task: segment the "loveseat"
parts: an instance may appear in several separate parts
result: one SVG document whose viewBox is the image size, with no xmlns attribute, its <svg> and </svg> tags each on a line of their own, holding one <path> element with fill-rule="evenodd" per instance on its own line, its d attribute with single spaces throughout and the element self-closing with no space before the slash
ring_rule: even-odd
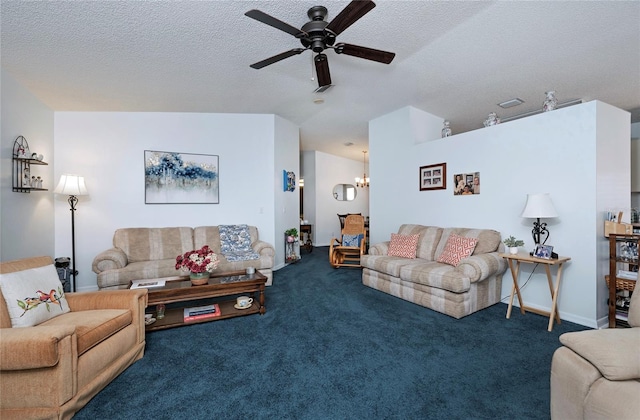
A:
<svg viewBox="0 0 640 420">
<path fill-rule="evenodd" d="M 26 259 L 0 263 L 0 419 L 68 419 L 109 383 L 135 361 L 143 357 L 145 346 L 144 311 L 147 304 L 147 289 L 64 293 L 51 257 L 36 257 Z"/>
<path fill-rule="evenodd" d="M 392 240 L 370 246 L 368 255 L 362 256 L 361 263 L 363 267 L 362 284 L 456 318 L 460 318 L 499 302 L 500 300 L 502 277 L 507 267 L 505 260 L 498 254 L 504 250 L 499 231 L 486 229 L 446 228 L 413 224 L 403 224 L 399 229 L 397 234 L 392 234 Z M 470 256 L 458 255 L 455 250 L 465 248 Z M 437 262 L 453 255 L 455 261 Z M 463 246 L 453 243 L 460 240 Z M 406 243 L 413 241 L 413 245 Z M 450 237 L 452 242 L 448 244 Z"/>
<path fill-rule="evenodd" d="M 272 245 L 259 239 L 257 227 L 242 225 L 226 225 L 221 226 L 145 228 L 125 228 L 116 230 L 113 237 L 113 248 L 101 252 L 93 260 L 92 269 L 97 275 L 97 284 L 100 289 L 114 289 L 127 288 L 131 280 L 149 279 L 185 275 L 185 271 L 175 270 L 176 257 L 192 250 L 208 245 L 219 257 L 219 263 L 216 272 L 243 270 L 252 266 L 268 278 L 266 285 L 272 285 L 272 269 L 274 262 L 275 249 Z M 255 259 L 239 258 L 243 254 L 252 254 Z"/>
<path fill-rule="evenodd" d="M 628 316 L 628 324 L 633 328 L 614 328 L 566 333 L 560 336 L 560 342 L 564 345 L 556 350 L 552 359 L 550 384 L 551 418 L 559 420 L 574 419 L 598 419 L 635 420 L 640 418 L 640 293 L 637 288 L 631 298 Z"/>
</svg>

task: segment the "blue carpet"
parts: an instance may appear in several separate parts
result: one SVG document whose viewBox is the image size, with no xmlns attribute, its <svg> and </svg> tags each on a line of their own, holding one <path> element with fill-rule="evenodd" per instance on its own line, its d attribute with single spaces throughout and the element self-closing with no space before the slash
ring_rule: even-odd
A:
<svg viewBox="0 0 640 420">
<path fill-rule="evenodd" d="M 328 248 L 315 248 L 311 254 L 303 253 L 303 259 L 274 273 L 274 286 L 266 288 L 266 315 L 254 315 L 148 333 L 145 356 L 119 376 L 76 414 L 76 419 L 171 419 L 180 418 L 343 419 L 388 418 L 464 419 L 549 419 L 549 374 L 552 354 L 559 345 L 558 336 L 562 333 L 586 328 L 564 321 L 551 332 L 546 331 L 548 318 L 515 310 L 510 320 L 505 319 L 506 304 L 498 304 L 459 320 L 363 286 L 360 269 L 332 269 L 328 262 Z"/>
</svg>

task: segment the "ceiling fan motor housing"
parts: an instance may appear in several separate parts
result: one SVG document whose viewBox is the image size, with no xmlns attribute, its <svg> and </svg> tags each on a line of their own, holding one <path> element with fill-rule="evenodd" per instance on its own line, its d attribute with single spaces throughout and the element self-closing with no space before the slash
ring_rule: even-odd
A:
<svg viewBox="0 0 640 420">
<path fill-rule="evenodd" d="M 331 46 L 335 43 L 336 36 L 334 33 L 326 29 L 328 22 L 324 21 L 329 11 L 323 6 L 314 6 L 308 10 L 307 14 L 311 21 L 302 26 L 301 30 L 308 35 L 302 37 L 300 40 L 302 44 L 305 48 L 309 48 L 316 53 L 319 53 L 325 50 L 327 46 Z"/>
</svg>

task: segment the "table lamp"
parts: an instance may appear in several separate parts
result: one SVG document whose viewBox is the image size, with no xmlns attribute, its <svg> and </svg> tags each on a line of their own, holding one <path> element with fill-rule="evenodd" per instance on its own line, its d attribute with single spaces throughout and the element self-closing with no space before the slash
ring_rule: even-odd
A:
<svg viewBox="0 0 640 420">
<path fill-rule="evenodd" d="M 527 200 L 523 211 L 521 217 L 528 218 L 534 218 L 537 220 L 533 222 L 532 236 L 536 246 L 546 243 L 549 236 L 549 232 L 547 229 L 547 224 L 539 222 L 541 218 L 554 218 L 558 216 L 551 199 L 548 193 L 537 193 L 533 194 L 527 194 Z M 545 239 L 541 242 L 542 236 Z"/>
<path fill-rule="evenodd" d="M 68 195 L 68 202 L 70 206 L 71 216 L 72 257 L 72 281 L 70 287 L 71 292 L 75 292 L 75 287 L 77 272 L 76 268 L 75 247 L 75 237 L 74 214 L 78 200 L 77 196 L 88 195 L 88 192 L 85 185 L 84 177 L 71 174 L 62 174 L 58 184 L 53 193 Z"/>
</svg>

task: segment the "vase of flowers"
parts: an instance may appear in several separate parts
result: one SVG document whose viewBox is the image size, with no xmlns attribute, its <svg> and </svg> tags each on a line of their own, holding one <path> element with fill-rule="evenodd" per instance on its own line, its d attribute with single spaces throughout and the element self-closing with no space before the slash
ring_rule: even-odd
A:
<svg viewBox="0 0 640 420">
<path fill-rule="evenodd" d="M 212 251 L 207 244 L 200 249 L 186 252 L 184 255 L 178 255 L 176 258 L 176 262 L 175 269 L 189 270 L 191 282 L 194 285 L 200 285 L 207 284 L 210 276 L 211 272 L 217 268 L 219 261 L 217 254 Z"/>
</svg>

